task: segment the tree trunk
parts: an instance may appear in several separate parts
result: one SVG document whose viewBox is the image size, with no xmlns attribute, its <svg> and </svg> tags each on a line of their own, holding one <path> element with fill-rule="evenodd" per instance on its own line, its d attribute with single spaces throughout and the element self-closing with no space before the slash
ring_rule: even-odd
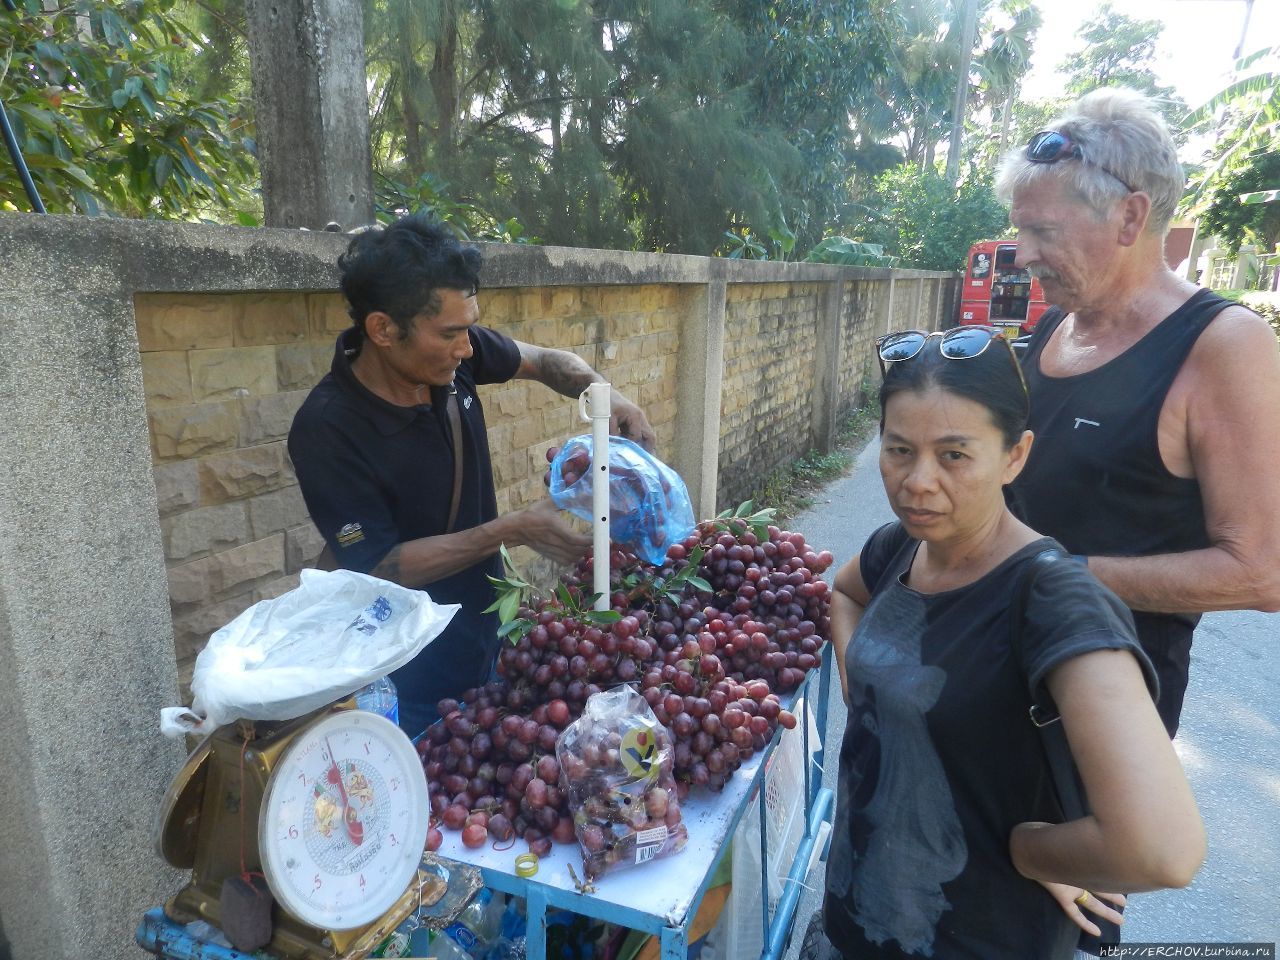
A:
<svg viewBox="0 0 1280 960">
<path fill-rule="evenodd" d="M 443 158 L 452 157 L 456 146 L 456 132 L 459 109 L 458 100 L 457 60 L 459 39 L 456 18 L 450 5 L 445 3 L 441 35 L 437 41 L 430 71 L 428 77 L 438 111 L 435 139 L 439 155 Z"/>
<path fill-rule="evenodd" d="M 368 91 L 363 42 L 363 6 L 342 0 L 251 0 L 246 6 L 253 91 L 266 225 L 275 227 L 320 229 L 333 220 L 347 227 L 372 222 L 374 210 L 370 152 Z"/>
<path fill-rule="evenodd" d="M 999 156 L 1003 157 L 1008 147 L 1009 138 L 1011 127 L 1011 119 L 1013 108 L 1018 96 L 1019 84 L 1015 82 L 1011 88 L 1004 104 L 999 143 Z"/>
<path fill-rule="evenodd" d="M 412 53 L 407 41 L 407 37 L 402 37 L 398 59 L 401 71 L 400 84 L 400 100 L 402 120 L 405 134 L 405 153 L 407 165 L 413 176 L 420 176 L 425 170 L 422 140 L 423 121 L 415 97 L 417 72 Z"/>
<path fill-rule="evenodd" d="M 960 57 L 956 80 L 956 90 L 952 113 L 952 123 L 946 175 L 949 184 L 955 186 L 958 180 L 963 134 L 969 90 L 969 70 L 972 58 L 977 12 L 977 0 L 966 0 L 963 15 Z"/>
</svg>

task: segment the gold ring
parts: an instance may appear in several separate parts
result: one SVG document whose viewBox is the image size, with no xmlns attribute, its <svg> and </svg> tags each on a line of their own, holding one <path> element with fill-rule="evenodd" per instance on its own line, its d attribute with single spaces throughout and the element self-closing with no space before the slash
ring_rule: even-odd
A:
<svg viewBox="0 0 1280 960">
<path fill-rule="evenodd" d="M 516 856 L 515 861 L 516 872 L 517 876 L 526 878 L 534 876 L 538 870 L 538 858 L 535 854 L 529 853 L 524 853 Z"/>
<path fill-rule="evenodd" d="M 1090 891 L 1084 890 L 1078 897 L 1074 898 L 1074 903 L 1079 906 L 1083 906 L 1090 900 L 1091 896 Z"/>
</svg>

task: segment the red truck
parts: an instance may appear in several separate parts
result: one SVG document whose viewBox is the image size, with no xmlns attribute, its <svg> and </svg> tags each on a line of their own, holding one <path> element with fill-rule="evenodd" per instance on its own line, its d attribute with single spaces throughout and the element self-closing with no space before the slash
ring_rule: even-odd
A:
<svg viewBox="0 0 1280 960">
<path fill-rule="evenodd" d="M 1014 265 L 1017 249 L 1017 241 L 982 241 L 972 245 L 969 252 L 960 299 L 959 324 L 987 324 L 1004 328 L 1008 336 L 1015 337 L 1031 331 L 1047 308 L 1042 288 L 1029 272 Z"/>
</svg>

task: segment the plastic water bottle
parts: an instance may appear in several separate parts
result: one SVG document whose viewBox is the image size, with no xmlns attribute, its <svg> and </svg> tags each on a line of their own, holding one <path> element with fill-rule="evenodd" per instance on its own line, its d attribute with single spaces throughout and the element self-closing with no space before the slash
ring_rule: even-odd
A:
<svg viewBox="0 0 1280 960">
<path fill-rule="evenodd" d="M 356 692 L 356 704 L 359 709 L 380 714 L 397 724 L 399 718 L 397 689 L 388 676 L 384 676 Z"/>
<path fill-rule="evenodd" d="M 454 923 L 445 929 L 444 934 L 455 942 L 469 957 L 482 957 L 489 943 L 500 933 L 502 916 L 505 908 L 503 901 L 495 898 L 489 889 L 483 887 L 468 905 L 458 916 Z"/>
<path fill-rule="evenodd" d="M 449 936 L 441 933 L 432 937 L 429 949 L 429 954 L 424 954 L 435 960 L 471 960 L 471 955 Z"/>
</svg>

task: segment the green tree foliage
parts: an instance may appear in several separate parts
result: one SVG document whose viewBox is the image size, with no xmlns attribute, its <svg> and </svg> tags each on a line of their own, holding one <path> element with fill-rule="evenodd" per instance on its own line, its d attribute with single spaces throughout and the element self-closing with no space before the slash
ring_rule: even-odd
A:
<svg viewBox="0 0 1280 960">
<path fill-rule="evenodd" d="M 879 173 L 885 163 L 883 147 L 878 150 L 873 136 L 884 133 L 877 92 L 894 70 L 891 52 L 900 35 L 902 22 L 895 5 L 887 2 L 839 3 L 805 0 L 760 0 L 735 4 L 752 52 L 762 50 L 752 92 L 754 126 L 776 128 L 800 156 L 795 175 L 779 182 L 787 229 L 779 232 L 777 224 L 765 225 L 807 248 L 821 238 L 836 217 L 852 167 Z M 852 138 L 855 131 L 863 134 L 860 145 Z"/>
<path fill-rule="evenodd" d="M 1046 128 L 1073 100 L 1094 89 L 1107 86 L 1125 86 L 1155 98 L 1161 110 L 1179 142 L 1186 138 L 1181 123 L 1186 106 L 1171 87 L 1160 84 L 1151 67 L 1156 45 L 1163 28 L 1159 21 L 1134 19 L 1114 11 L 1109 4 L 1103 4 L 1092 18 L 1084 23 L 1075 33 L 1080 47 L 1058 65 L 1059 72 L 1065 74 L 1064 96 L 1030 101 L 1018 100 L 1007 107 L 1000 142 L 1006 146 L 1024 144 L 1037 132 Z M 982 153 L 981 159 L 992 166 L 1005 149 Z"/>
<path fill-rule="evenodd" d="M 755 255 L 748 235 L 772 256 L 785 255 L 798 243 L 806 248 L 832 229 L 850 198 L 850 170 L 866 181 L 902 159 L 891 141 L 914 109 L 902 107 L 901 98 L 922 99 L 919 89 L 896 81 L 907 43 L 926 55 L 947 0 L 836 2 L 832 0 L 531 0 L 364 0 L 377 180 L 390 194 L 410 192 L 425 173 L 438 178 L 456 201 L 488 210 L 499 220 L 513 217 L 549 243 Z M 937 132 L 949 101 L 949 79 L 929 88 L 931 126 L 916 138 L 920 144 Z M 914 80 L 935 80 L 936 64 L 931 59 Z M 907 22 L 914 7 L 923 9 L 918 30 Z"/>
<path fill-rule="evenodd" d="M 247 41 L 247 18 L 244 0 L 180 0 L 174 5 L 172 15 L 191 29 L 200 39 L 199 54 L 177 58 L 174 67 L 175 83 L 200 100 L 219 100 L 251 112 L 252 98 L 250 59 Z"/>
<path fill-rule="evenodd" d="M 1137 20 L 1115 11 L 1105 2 L 1093 17 L 1075 32 L 1083 46 L 1063 60 L 1058 69 L 1068 75 L 1067 92 L 1078 96 L 1100 87 L 1128 87 L 1157 100 L 1167 120 L 1173 125 L 1186 111 L 1186 105 L 1172 87 L 1160 83 L 1150 66 L 1163 25 L 1158 20 Z"/>
<path fill-rule="evenodd" d="M 984 165 L 993 166 L 1009 147 L 1013 130 L 1013 118 L 1023 77 L 1029 68 L 1036 35 L 1042 23 L 1040 11 L 1027 0 L 1003 0 L 996 12 L 1001 19 L 989 21 L 986 32 L 989 38 L 975 60 L 975 71 L 979 76 L 978 103 L 989 119 L 986 139 L 977 141 L 968 156 Z"/>
<path fill-rule="evenodd" d="M 852 113 L 856 139 L 838 221 L 846 225 L 855 220 L 873 192 L 874 180 L 901 159 L 922 171 L 934 168 L 938 149 L 950 134 L 957 65 L 961 59 L 963 0 L 904 0 L 894 3 L 882 21 L 887 69 L 871 96 L 862 96 L 859 108 Z M 978 25 L 968 81 L 965 148 L 967 163 L 992 167 L 1007 141 L 1022 79 L 1029 67 L 1033 43 L 1042 18 L 1031 0 L 978 0 Z M 897 158 L 891 155 L 890 143 L 897 148 Z"/>
<path fill-rule="evenodd" d="M 813 248 L 805 258 L 806 262 L 814 262 L 840 265 L 894 267 L 898 265 L 898 258 L 886 255 L 881 245 L 851 240 L 846 237 L 828 237 Z"/>
<path fill-rule="evenodd" d="M 1280 45 L 1255 52 L 1236 62 L 1233 82 L 1184 119 L 1189 132 L 1211 135 L 1212 145 L 1201 168 L 1193 175 L 1191 187 L 1182 204 L 1187 213 L 1203 216 L 1201 231 L 1217 233 L 1234 253 L 1245 241 L 1257 242 L 1263 249 L 1272 249 L 1280 235 L 1280 200 L 1257 197 L 1247 204 L 1240 202 L 1240 195 L 1280 190 Z"/>
<path fill-rule="evenodd" d="M 897 258 L 900 266 L 923 269 L 946 270 L 962 269 L 970 245 L 976 241 L 1001 237 L 1008 231 L 1008 213 L 993 194 L 991 173 L 971 169 L 958 188 L 952 188 L 941 172 L 934 168 L 922 171 L 907 163 L 884 174 L 877 180 L 875 191 L 866 204 L 866 215 L 862 223 L 848 226 L 847 236 L 882 247 L 885 255 Z"/>
<path fill-rule="evenodd" d="M 937 145 L 947 136 L 958 60 L 960 25 L 956 22 L 963 3 L 950 3 L 939 0 L 910 0 L 895 7 L 893 14 L 894 38 L 887 51 L 893 67 L 879 87 L 879 98 L 884 110 L 879 114 L 868 110 L 865 120 L 873 125 L 873 131 L 895 135 L 907 162 L 921 167 L 932 166 Z"/>
<path fill-rule="evenodd" d="M 935 146 L 947 133 L 958 41 L 958 0 L 364 0 L 375 186 L 382 217 L 413 207 L 433 210 L 469 236 L 706 254 L 787 257 L 838 231 L 878 176 L 907 158 L 919 168 L 931 168 Z M 42 0 L 24 0 L 21 16 L 1 16 L 4 92 L 51 210 L 253 220 L 252 101 L 245 36 L 245 0 L 75 0 L 47 13 Z M 971 77 L 973 103 L 991 108 L 1016 90 L 1034 27 L 1030 0 L 980 0 L 984 18 Z M 7 168 L 0 177 L 0 204 L 22 206 L 17 180 Z"/>
<path fill-rule="evenodd" d="M 206 40 L 175 14 L 174 0 L 74 0 L 47 12 L 41 0 L 23 0 L 17 13 L 0 10 L 0 85 L 15 132 L 48 210 L 55 212 L 255 221 L 254 210 L 261 208 L 249 188 L 256 175 L 250 124 L 221 99 L 196 97 L 176 80 L 193 58 L 217 56 L 206 48 Z M 27 199 L 8 156 L 0 164 L 0 209 L 28 209 Z"/>
<path fill-rule="evenodd" d="M 1206 235 L 1215 235 L 1233 257 L 1245 243 L 1254 243 L 1263 251 L 1272 251 L 1280 238 L 1280 202 L 1275 199 L 1261 203 L 1242 203 L 1241 195 L 1280 189 L 1280 149 L 1253 155 L 1229 176 L 1219 177 L 1200 218 L 1200 231 Z"/>
</svg>

